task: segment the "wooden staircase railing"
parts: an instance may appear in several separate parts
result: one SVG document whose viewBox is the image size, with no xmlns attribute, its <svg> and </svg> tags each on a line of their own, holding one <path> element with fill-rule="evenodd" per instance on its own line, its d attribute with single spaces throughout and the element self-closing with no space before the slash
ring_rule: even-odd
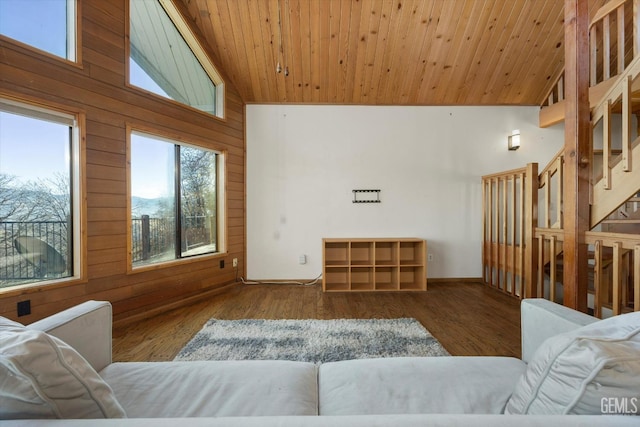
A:
<svg viewBox="0 0 640 427">
<path fill-rule="evenodd" d="M 590 231 L 583 236 L 589 250 L 589 306 L 596 316 L 615 315 L 631 310 L 640 311 L 640 191 L 640 30 L 640 0 L 611 0 L 596 13 L 590 27 L 591 75 L 590 103 L 593 135 L 589 162 L 591 181 Z M 483 278 L 486 285 L 519 298 L 540 296 L 562 303 L 564 225 L 563 214 L 563 181 L 564 153 L 562 149 L 538 175 L 538 164 L 530 164 L 523 168 L 482 177 L 483 193 Z M 540 113 L 541 126 L 564 120 L 563 77 L 561 74 Z M 611 232 L 618 231 L 623 216 L 627 233 Z"/>
<path fill-rule="evenodd" d="M 630 311 L 640 311 L 640 235 L 599 232 L 586 232 L 585 241 L 589 246 L 590 258 L 589 293 L 589 306 L 593 311 L 593 315 L 601 318 L 608 309 L 613 316 Z M 536 288 L 537 295 L 556 302 L 562 302 L 558 290 L 561 289 L 562 277 L 560 270 L 562 263 L 564 232 L 559 229 L 536 228 L 535 234 L 538 245 L 538 258 Z"/>
<path fill-rule="evenodd" d="M 592 228 L 603 220 L 625 201 L 638 192 L 640 185 L 640 141 L 637 126 L 633 127 L 634 117 L 640 108 L 640 99 L 635 96 L 640 93 L 640 55 L 630 65 L 618 79 L 618 84 L 609 89 L 597 106 L 592 111 L 592 124 L 594 131 L 598 125 L 602 128 L 602 153 L 601 160 L 602 178 L 595 182 L 597 178 L 592 176 L 592 207 L 590 217 L 590 224 Z M 619 155 L 614 156 L 614 134 L 619 136 L 615 142 L 619 147 Z M 614 113 L 620 114 L 620 120 L 613 121 Z"/>
<path fill-rule="evenodd" d="M 608 308 L 613 316 L 630 310 L 640 310 L 640 227 L 632 224 L 640 223 L 640 200 L 637 196 L 640 189 L 640 151 L 638 138 L 632 143 L 636 131 L 631 126 L 634 85 L 640 72 L 640 60 L 635 60 L 622 75 L 617 86 L 611 88 L 592 115 L 592 122 L 594 133 L 601 124 L 603 136 L 602 150 L 593 150 L 590 162 L 592 187 L 591 224 L 593 230 L 585 234 L 585 241 L 591 253 L 589 283 L 590 294 L 589 303 L 595 316 L 602 317 Z M 562 178 L 563 174 L 564 154 L 562 149 L 539 174 L 539 227 L 534 228 L 534 238 L 537 242 L 536 295 L 561 303 L 561 273 L 564 235 L 562 209 L 563 199 Z M 612 149 L 612 137 L 616 133 L 622 148 Z M 612 120 L 613 110 L 612 105 L 616 106 L 615 112 L 623 116 L 618 120 Z M 622 224 L 628 233 L 618 233 L 606 231 L 612 229 L 621 229 Z M 624 219 L 615 217 L 618 212 L 623 212 Z"/>
<path fill-rule="evenodd" d="M 611 0 L 597 11 L 590 23 L 590 86 L 589 97 L 593 100 L 599 100 L 615 83 L 615 77 L 620 75 L 639 52 L 640 38 L 638 33 L 639 29 L 634 25 L 640 12 L 640 0 Z M 560 122 L 564 120 L 564 69 L 555 78 L 541 105 L 539 120 L 540 127 L 547 127 Z"/>
</svg>

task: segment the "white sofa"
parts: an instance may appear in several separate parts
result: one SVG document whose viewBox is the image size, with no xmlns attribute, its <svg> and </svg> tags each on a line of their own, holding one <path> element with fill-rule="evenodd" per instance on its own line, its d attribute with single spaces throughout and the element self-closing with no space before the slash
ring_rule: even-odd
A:
<svg viewBox="0 0 640 427">
<path fill-rule="evenodd" d="M 602 321 L 544 300 L 536 299 L 522 302 L 522 360 L 506 357 L 448 357 L 369 359 L 317 364 L 282 361 L 240 361 L 111 363 L 111 304 L 92 300 L 25 327 L 0 317 L 0 421 L 3 426 L 216 426 L 428 426 L 597 425 L 640 425 L 639 417 L 619 415 L 568 415 L 564 414 L 640 413 L 640 311 Z"/>
</svg>

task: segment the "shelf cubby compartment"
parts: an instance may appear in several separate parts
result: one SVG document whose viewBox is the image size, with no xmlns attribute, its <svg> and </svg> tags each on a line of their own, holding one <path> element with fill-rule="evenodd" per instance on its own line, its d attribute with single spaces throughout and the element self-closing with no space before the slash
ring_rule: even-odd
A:
<svg viewBox="0 0 640 427">
<path fill-rule="evenodd" d="M 363 291 L 366 290 L 374 290 L 374 272 L 372 267 L 351 267 L 350 276 L 350 289 L 353 290 Z"/>
<path fill-rule="evenodd" d="M 363 292 L 426 291 L 426 240 L 414 238 L 324 238 L 323 243 L 323 291 L 328 292 Z"/>
<path fill-rule="evenodd" d="M 398 264 L 398 241 L 375 241 L 375 266 L 394 266 Z"/>
<path fill-rule="evenodd" d="M 325 270 L 325 275 L 323 283 L 325 291 L 349 291 L 349 267 L 327 267 Z"/>
<path fill-rule="evenodd" d="M 375 269 L 375 290 L 398 290 L 399 288 L 398 282 L 399 278 L 398 273 L 398 267 L 379 267 L 378 265 Z"/>
<path fill-rule="evenodd" d="M 352 241 L 350 247 L 350 265 L 355 266 L 373 266 L 374 262 L 373 251 L 373 242 L 367 241 L 368 242 Z"/>
<path fill-rule="evenodd" d="M 399 256 L 400 258 L 400 265 L 424 265 L 425 259 L 425 247 L 426 245 L 424 241 L 407 241 L 403 242 L 400 242 Z"/>
<path fill-rule="evenodd" d="M 400 267 L 399 280 L 399 286 L 400 290 L 426 290 L 426 282 L 425 267 Z"/>
<path fill-rule="evenodd" d="M 327 242 L 324 249 L 325 265 L 330 266 L 348 266 L 349 262 L 349 244 L 348 240 L 343 242 Z"/>
</svg>

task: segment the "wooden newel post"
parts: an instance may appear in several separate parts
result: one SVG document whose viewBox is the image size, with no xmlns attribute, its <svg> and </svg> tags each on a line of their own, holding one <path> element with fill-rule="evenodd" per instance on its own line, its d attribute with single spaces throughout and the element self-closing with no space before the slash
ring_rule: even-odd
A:
<svg viewBox="0 0 640 427">
<path fill-rule="evenodd" d="M 589 39 L 588 35 L 589 15 L 587 0 L 564 0 L 565 14 L 565 131 L 563 187 L 564 191 L 563 203 L 564 215 L 563 269 L 564 305 L 585 312 L 587 308 L 587 280 L 588 256 L 585 233 L 589 228 L 590 207 L 589 198 L 590 185 L 589 180 L 589 151 L 591 131 L 589 99 Z"/>
<path fill-rule="evenodd" d="M 538 252 L 537 245 L 537 240 L 534 235 L 536 229 L 538 225 L 538 190 L 539 186 L 538 173 L 538 163 L 529 163 L 527 167 L 525 175 L 526 179 L 523 197 L 525 198 L 525 217 L 524 215 L 525 232 L 522 238 L 525 252 L 524 257 L 524 285 L 523 289 L 525 298 L 531 298 L 540 297 L 537 294 L 537 263 Z"/>
</svg>

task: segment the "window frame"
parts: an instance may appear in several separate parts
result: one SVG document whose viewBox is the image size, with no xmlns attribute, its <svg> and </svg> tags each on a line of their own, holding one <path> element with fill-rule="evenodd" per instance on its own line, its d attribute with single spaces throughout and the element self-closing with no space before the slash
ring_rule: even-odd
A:
<svg viewBox="0 0 640 427">
<path fill-rule="evenodd" d="M 172 0 L 156 0 L 167 14 L 177 30 L 210 79 L 216 89 L 215 102 L 215 115 L 189 105 L 161 95 L 135 85 L 130 82 L 131 39 L 130 35 L 131 27 L 130 1 L 136 0 L 125 0 L 126 18 L 125 33 L 127 42 L 125 48 L 126 55 L 125 66 L 125 82 L 126 86 L 134 90 L 142 92 L 171 103 L 185 107 L 191 110 L 222 121 L 226 121 L 226 105 L 225 101 L 226 95 L 226 90 L 225 83 L 199 38 L 194 32 L 184 16 Z"/>
<path fill-rule="evenodd" d="M 71 130 L 70 168 L 71 190 L 70 188 L 73 239 L 73 272 L 71 276 L 17 285 L 5 288 L 0 288 L 0 296 L 7 296 L 22 293 L 26 289 L 44 287 L 48 289 L 84 283 L 88 282 L 87 273 L 87 245 L 86 224 L 87 220 L 86 191 L 86 113 L 81 110 L 73 110 L 59 104 L 51 103 L 45 103 L 38 99 L 19 96 L 6 91 L 0 90 L 0 104 L 6 105 L 5 112 L 12 108 L 31 118 L 58 122 L 70 126 Z"/>
<path fill-rule="evenodd" d="M 37 47 L 22 41 L 0 33 L 0 42 L 14 45 L 18 47 L 56 61 L 71 65 L 77 68 L 83 68 L 82 61 L 82 2 L 75 0 L 66 0 L 68 4 L 74 4 L 73 8 L 67 8 L 67 45 L 68 57 L 63 57 Z"/>
<path fill-rule="evenodd" d="M 126 128 L 126 159 L 127 169 L 126 173 L 127 201 L 127 274 L 131 274 L 168 268 L 200 261 L 221 258 L 228 256 L 226 217 L 227 196 L 226 185 L 227 164 L 228 154 L 226 150 L 210 146 L 212 142 L 193 137 L 185 138 L 179 134 L 142 125 L 127 123 Z M 217 231 L 216 252 L 192 255 L 160 262 L 134 266 L 133 261 L 133 246 L 132 211 L 131 146 L 133 133 L 156 139 L 170 144 L 211 151 L 217 153 L 216 178 L 216 221 Z M 179 199 L 174 193 L 176 203 Z"/>
</svg>

